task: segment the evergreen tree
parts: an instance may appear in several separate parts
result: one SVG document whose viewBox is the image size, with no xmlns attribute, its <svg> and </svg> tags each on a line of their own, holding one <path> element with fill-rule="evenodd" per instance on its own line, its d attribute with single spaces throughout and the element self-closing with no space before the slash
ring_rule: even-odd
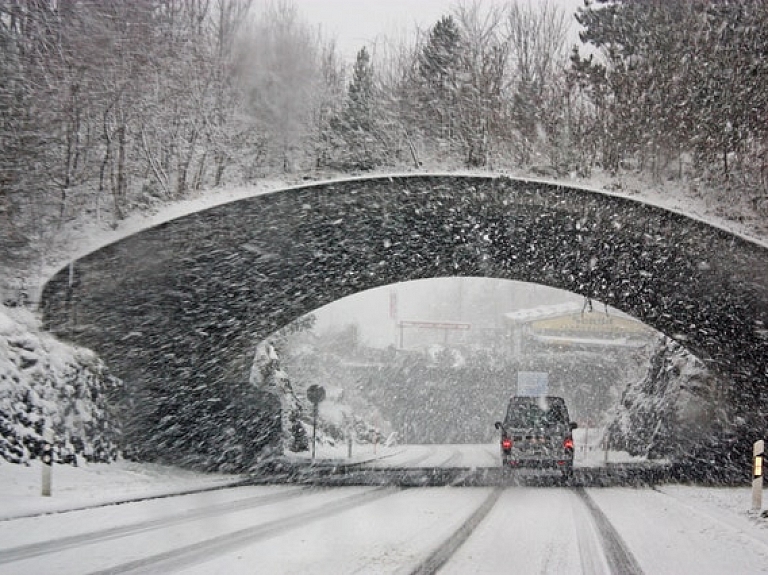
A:
<svg viewBox="0 0 768 575">
<path fill-rule="evenodd" d="M 341 167 L 347 169 L 358 169 L 369 170 L 386 161 L 387 145 L 383 140 L 376 116 L 374 81 L 374 74 L 370 55 L 364 46 L 357 54 L 352 79 L 348 86 L 346 102 L 341 117 L 334 120 L 331 125 L 337 137 L 334 139 L 335 155 Z"/>
<path fill-rule="evenodd" d="M 457 90 L 462 61 L 461 34 L 452 16 L 443 16 L 430 31 L 427 42 L 419 55 L 418 64 L 418 112 L 420 124 L 424 133 L 450 141 L 454 133 L 457 113 Z"/>
<path fill-rule="evenodd" d="M 671 158 L 681 158 L 683 153 L 692 152 L 698 173 L 718 172 L 719 177 L 727 181 L 735 169 L 746 176 L 743 184 L 765 178 L 766 123 L 764 119 L 768 103 L 768 68 L 764 56 L 768 43 L 768 6 L 757 0 L 734 2 L 640 2 L 599 0 L 598 4 L 581 8 L 576 17 L 584 29 L 580 38 L 602 52 L 602 63 L 572 57 L 571 80 L 577 84 L 590 85 L 602 136 L 602 163 L 612 171 L 629 164 L 659 177 Z M 756 168 L 760 170 L 760 178 L 747 174 Z"/>
<path fill-rule="evenodd" d="M 353 77 L 348 88 L 348 94 L 347 105 L 344 111 L 345 128 L 352 131 L 372 132 L 373 126 L 372 110 L 373 90 L 373 71 L 370 56 L 364 46 L 358 53 L 353 70 Z"/>
<path fill-rule="evenodd" d="M 428 41 L 421 53 L 419 60 L 419 66 L 420 74 L 435 91 L 439 92 L 447 90 L 456 81 L 456 77 L 461 61 L 461 34 L 452 16 L 448 15 L 441 18 L 430 31 Z"/>
</svg>

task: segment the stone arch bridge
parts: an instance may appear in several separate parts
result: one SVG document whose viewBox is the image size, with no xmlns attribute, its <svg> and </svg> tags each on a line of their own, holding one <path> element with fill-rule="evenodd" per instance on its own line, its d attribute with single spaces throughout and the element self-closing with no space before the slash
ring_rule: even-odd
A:
<svg viewBox="0 0 768 575">
<path fill-rule="evenodd" d="M 255 342 L 310 311 L 351 294 L 395 282 L 447 276 L 481 276 L 537 283 L 587 296 L 621 310 L 677 340 L 730 382 L 729 394 L 768 406 L 768 248 L 674 212 L 624 198 L 552 184 L 506 178 L 445 175 L 415 175 L 356 179 L 313 184 L 259 195 L 211 208 L 158 225 L 97 250 L 58 272 L 44 288 L 42 299 L 45 327 L 100 354 L 120 378 L 151 388 L 246 380 Z"/>
</svg>

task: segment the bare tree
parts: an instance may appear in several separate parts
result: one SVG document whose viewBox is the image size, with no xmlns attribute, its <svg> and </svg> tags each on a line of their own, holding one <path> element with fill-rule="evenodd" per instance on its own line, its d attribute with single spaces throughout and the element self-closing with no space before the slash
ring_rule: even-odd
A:
<svg viewBox="0 0 768 575">
<path fill-rule="evenodd" d="M 564 71 L 567 60 L 567 43 L 569 23 L 564 11 L 549 0 L 535 3 L 524 3 L 516 0 L 507 6 L 505 25 L 505 35 L 509 55 L 508 89 L 511 120 L 517 135 L 518 162 L 525 164 L 530 162 L 536 144 L 543 134 L 548 137 L 550 146 L 556 145 L 558 134 L 566 129 L 562 121 L 563 95 L 560 81 L 564 76 Z"/>
<path fill-rule="evenodd" d="M 455 14 L 464 42 L 464 69 L 459 79 L 459 128 L 467 165 L 476 167 L 487 165 L 490 158 L 492 142 L 503 128 L 502 99 L 509 46 L 502 34 L 503 11 L 500 7 L 494 6 L 486 9 L 480 0 L 456 5 Z"/>
</svg>

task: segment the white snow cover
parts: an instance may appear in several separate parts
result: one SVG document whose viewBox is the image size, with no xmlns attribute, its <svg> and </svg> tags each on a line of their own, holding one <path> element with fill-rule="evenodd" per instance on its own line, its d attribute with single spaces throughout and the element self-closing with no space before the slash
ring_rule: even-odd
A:
<svg viewBox="0 0 768 575">
<path fill-rule="evenodd" d="M 109 375 L 106 367 L 92 351 L 63 343 L 41 329 L 34 315 L 24 308 L 8 308 L 0 304 L 0 460 L 23 461 L 29 458 L 43 438 L 45 429 L 54 430 L 58 453 L 75 453 L 103 460 L 113 457 L 118 431 L 106 396 L 120 385 L 120 381 Z"/>
<path fill-rule="evenodd" d="M 149 564 L 142 572 L 230 573 L 310 573 L 317 575 L 355 573 L 408 573 L 452 535 L 489 495 L 492 488 L 442 488 L 388 489 L 381 496 L 339 513 L 310 515 L 323 507 L 376 491 L 367 487 L 308 490 L 299 496 L 280 500 L 299 486 L 251 486 L 38 517 L 34 515 L 135 498 L 221 485 L 235 478 L 231 476 L 200 474 L 165 467 L 122 462 L 110 465 L 96 464 L 73 468 L 55 467 L 53 496 L 45 499 L 38 494 L 40 467 L 0 464 L 0 558 L 4 550 L 70 537 L 84 537 L 78 546 L 45 556 L 3 564 L 2 573 L 56 572 L 62 574 L 92 572 L 199 544 L 271 523 L 290 522 L 288 527 L 251 542 L 232 545 L 189 561 L 182 558 L 161 568 Z M 586 492 L 609 521 L 644 573 L 713 575 L 765 573 L 768 556 L 768 522 L 750 509 L 750 488 L 714 488 L 668 485 L 655 488 L 587 488 Z M 606 561 L 607 543 L 574 489 L 514 486 L 506 488 L 494 506 L 440 572 L 445 573 L 609 573 Z M 228 511 L 177 522 L 162 526 L 167 519 L 218 506 Z M 138 528 L 126 534 L 92 543 L 85 536 L 132 528 Z M 434 460 L 450 446 L 417 446 L 426 459 Z M 251 508 L 249 502 L 259 498 L 275 502 Z M 473 459 L 471 446 L 463 446 L 468 459 Z M 3 522 L 10 517 L 33 516 Z"/>
<path fill-rule="evenodd" d="M 238 483 L 242 480 L 242 476 L 213 473 L 198 473 L 174 467 L 121 460 L 111 463 L 82 463 L 77 467 L 69 465 L 53 465 L 52 470 L 52 497 L 42 497 L 42 463 L 38 460 L 34 460 L 25 465 L 10 464 L 0 461 L 0 521 L 11 518 L 63 511 L 103 505 L 141 498 L 156 497 Z"/>
</svg>

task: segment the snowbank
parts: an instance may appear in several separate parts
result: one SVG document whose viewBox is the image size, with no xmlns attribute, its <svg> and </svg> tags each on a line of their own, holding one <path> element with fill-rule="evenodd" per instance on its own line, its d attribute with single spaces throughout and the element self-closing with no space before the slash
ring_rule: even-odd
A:
<svg viewBox="0 0 768 575">
<path fill-rule="evenodd" d="M 123 385 L 118 379 L 110 375 L 102 361 L 90 350 L 67 345 L 42 331 L 35 317 L 27 310 L 20 308 L 10 308 L 0 305 L 0 459 L 15 463 L 24 462 L 38 455 L 47 429 L 53 431 L 56 458 L 70 460 L 76 456 L 91 460 L 108 461 L 116 457 L 119 434 L 118 419 L 111 400 Z"/>
<path fill-rule="evenodd" d="M 198 473 L 178 468 L 152 464 L 141 464 L 121 460 L 111 464 L 98 463 L 90 464 L 86 463 L 76 467 L 65 465 L 54 465 L 52 471 L 52 497 L 41 497 L 42 464 L 37 459 L 26 465 L 16 465 L 4 463 L 0 460 L 0 520 L 23 516 L 27 516 L 117 503 L 134 499 L 153 498 L 214 488 L 238 483 L 243 479 L 236 475 Z"/>
</svg>

